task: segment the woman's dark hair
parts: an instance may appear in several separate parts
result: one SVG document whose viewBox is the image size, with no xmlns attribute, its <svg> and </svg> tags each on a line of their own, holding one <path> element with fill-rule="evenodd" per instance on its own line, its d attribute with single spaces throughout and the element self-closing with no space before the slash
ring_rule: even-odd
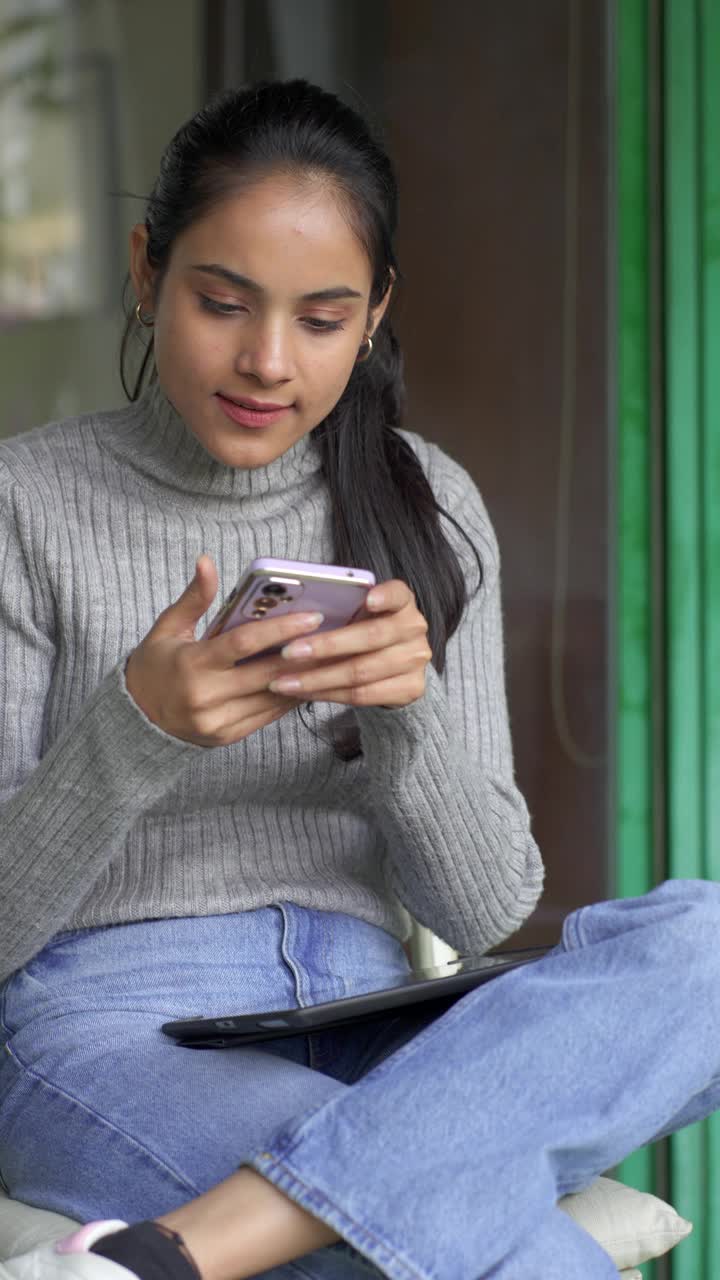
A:
<svg viewBox="0 0 720 1280">
<path fill-rule="evenodd" d="M 148 233 L 147 254 L 160 288 L 176 237 L 223 199 L 266 176 L 281 174 L 328 183 L 367 253 L 372 269 L 370 307 L 378 306 L 392 280 L 400 276 L 392 243 L 397 223 L 397 188 L 391 162 L 362 117 L 332 94 L 301 79 L 289 81 L 262 81 L 246 88 L 217 95 L 175 134 L 162 157 L 159 175 L 147 202 L 145 224 Z M 398 577 L 409 585 L 428 624 L 428 638 L 437 672 L 444 670 L 446 643 L 459 624 L 468 597 L 461 565 L 440 524 L 441 515 L 453 524 L 473 550 L 482 581 L 480 558 L 461 527 L 437 502 L 414 451 L 395 428 L 401 427 L 405 396 L 401 350 L 386 312 L 374 335 L 371 359 L 357 364 L 338 403 L 314 431 L 331 500 L 335 556 L 339 563 L 372 569 L 379 581 Z M 128 399 L 135 400 L 155 375 L 151 338 L 131 388 L 127 380 L 127 361 L 138 321 L 130 311 L 122 343 L 121 376 Z M 359 754 L 359 736 L 355 728 L 351 745 L 335 746 L 344 759 Z"/>
</svg>

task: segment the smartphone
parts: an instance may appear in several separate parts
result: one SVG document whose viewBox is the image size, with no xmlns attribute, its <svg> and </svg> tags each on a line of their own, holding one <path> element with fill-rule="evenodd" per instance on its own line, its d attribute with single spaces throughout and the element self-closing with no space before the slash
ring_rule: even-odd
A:
<svg viewBox="0 0 720 1280">
<path fill-rule="evenodd" d="M 265 557 L 254 560 L 207 627 L 202 639 L 213 637 L 248 622 L 295 612 L 322 612 L 325 621 L 312 634 L 345 626 L 362 612 L 366 596 L 377 580 L 371 571 L 336 565 L 294 561 Z M 278 652 L 282 646 L 278 645 L 261 651 L 263 655 Z"/>
</svg>

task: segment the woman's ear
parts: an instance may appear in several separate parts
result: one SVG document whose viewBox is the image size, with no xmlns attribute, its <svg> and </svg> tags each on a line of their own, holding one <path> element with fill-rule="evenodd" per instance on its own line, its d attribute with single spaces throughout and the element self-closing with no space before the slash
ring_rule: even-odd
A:
<svg viewBox="0 0 720 1280">
<path fill-rule="evenodd" d="M 152 311 L 154 294 L 154 273 L 148 261 L 147 255 L 148 235 L 147 229 L 144 223 L 138 223 L 131 229 L 129 244 L 129 266 L 130 274 L 137 300 L 143 304 L 144 311 Z"/>
<path fill-rule="evenodd" d="M 381 322 L 390 301 L 396 277 L 395 271 L 391 268 L 389 269 L 390 281 L 383 297 L 376 307 L 370 309 L 368 315 L 368 322 L 366 326 L 367 333 L 372 336 Z"/>
</svg>

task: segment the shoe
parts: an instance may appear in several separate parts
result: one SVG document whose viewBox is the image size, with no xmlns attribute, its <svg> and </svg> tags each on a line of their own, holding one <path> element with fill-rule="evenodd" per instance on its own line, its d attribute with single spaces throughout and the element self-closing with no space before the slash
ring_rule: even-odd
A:
<svg viewBox="0 0 720 1280">
<path fill-rule="evenodd" d="M 0 1264 L 0 1280 L 137 1280 L 135 1273 L 101 1255 L 90 1253 L 91 1246 L 105 1236 L 126 1228 L 128 1224 L 118 1220 L 90 1222 L 70 1235 L 52 1244 L 39 1247 Z"/>
</svg>

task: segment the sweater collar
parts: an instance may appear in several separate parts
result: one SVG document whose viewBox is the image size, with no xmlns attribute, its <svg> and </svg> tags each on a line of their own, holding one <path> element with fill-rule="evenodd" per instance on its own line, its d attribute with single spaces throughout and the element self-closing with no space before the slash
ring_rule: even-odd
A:
<svg viewBox="0 0 720 1280">
<path fill-rule="evenodd" d="M 174 491 L 176 497 L 192 497 L 219 513 L 238 503 L 257 505 L 259 515 L 270 515 L 297 501 L 301 491 L 311 492 L 321 481 L 321 454 L 310 433 L 295 443 L 282 455 L 268 464 L 257 468 L 235 468 L 216 460 L 190 430 L 155 380 L 136 402 L 116 414 L 109 433 L 103 428 L 101 439 L 125 464 L 166 490 Z"/>
</svg>

